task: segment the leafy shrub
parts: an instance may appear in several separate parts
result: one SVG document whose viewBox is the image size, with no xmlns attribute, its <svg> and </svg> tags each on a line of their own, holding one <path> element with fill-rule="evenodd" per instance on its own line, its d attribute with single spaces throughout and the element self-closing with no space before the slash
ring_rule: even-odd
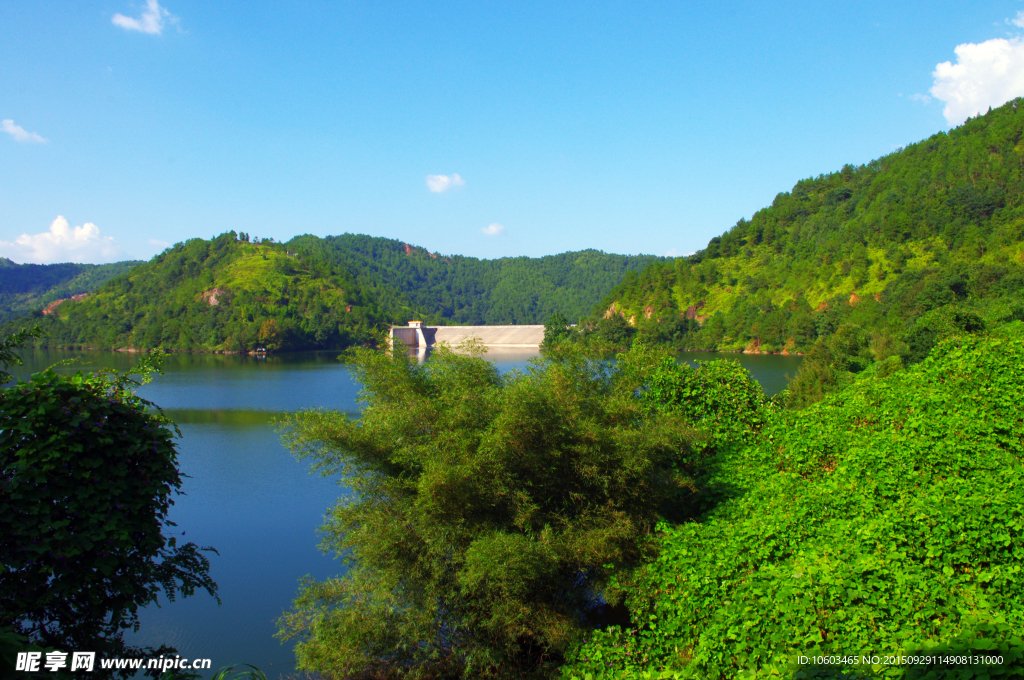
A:
<svg viewBox="0 0 1024 680">
<path fill-rule="evenodd" d="M 938 340 L 963 333 L 975 333 L 984 331 L 986 327 L 984 320 L 975 312 L 951 306 L 945 306 L 922 315 L 907 334 L 905 340 L 907 349 L 903 356 L 905 363 L 910 364 L 916 363 L 926 358 Z"/>
<path fill-rule="evenodd" d="M 1024 323 L 1008 327 L 1004 337 L 967 337 L 942 340 L 927 360 L 882 378 L 872 369 L 850 387 L 800 412 L 785 412 L 744 455 L 744 464 L 759 471 L 746 494 L 721 505 L 703 522 L 664 527 L 659 558 L 645 571 L 633 628 L 607 628 L 574 651 L 562 674 L 565 679 L 628 677 L 736 678 L 791 677 L 982 677 L 1024 674 L 1024 579 L 1020 578 L 1024 559 L 1024 418 L 1018 404 L 1024 379 Z M 960 666 L 844 665 L 828 668 L 798 667 L 797 656 L 970 652 L 1003 655 L 1002 666 Z"/>
<path fill-rule="evenodd" d="M 680 414 L 691 426 L 707 431 L 710 444 L 716 447 L 728 441 L 749 439 L 759 431 L 769 420 L 770 403 L 757 382 L 734 360 L 699 361 L 696 369 L 670 358 L 665 358 L 650 375 L 645 385 L 642 400 L 646 408 Z"/>
</svg>

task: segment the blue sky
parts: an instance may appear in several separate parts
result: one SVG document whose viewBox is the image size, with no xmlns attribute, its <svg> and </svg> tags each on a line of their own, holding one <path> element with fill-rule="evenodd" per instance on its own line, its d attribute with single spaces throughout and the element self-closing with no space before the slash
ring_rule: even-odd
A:
<svg viewBox="0 0 1024 680">
<path fill-rule="evenodd" d="M 20 262 L 145 260 L 172 242 L 234 230 L 282 240 L 298 234 L 364 233 L 394 238 L 442 253 L 492 257 L 547 254 L 590 248 L 619 253 L 683 254 L 696 250 L 803 178 L 870 161 L 1024 92 L 1024 2 L 842 2 L 573 3 L 201 2 L 197 0 L 112 0 L 42 3 L 0 0 L 0 254 Z"/>
</svg>

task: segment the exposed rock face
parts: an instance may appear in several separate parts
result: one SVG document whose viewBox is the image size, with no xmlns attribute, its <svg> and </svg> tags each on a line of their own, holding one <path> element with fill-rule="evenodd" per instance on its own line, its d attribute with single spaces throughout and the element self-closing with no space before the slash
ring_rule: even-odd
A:
<svg viewBox="0 0 1024 680">
<path fill-rule="evenodd" d="M 861 301 L 862 298 L 855 293 L 851 293 L 849 300 L 849 305 L 854 306 Z"/>
<path fill-rule="evenodd" d="M 823 301 L 812 311 L 817 312 L 819 312 L 824 311 L 828 309 L 828 305 L 827 303 Z"/>
<path fill-rule="evenodd" d="M 613 302 L 612 304 L 604 314 L 603 317 L 607 319 L 616 314 L 623 315 L 623 314 L 617 302 Z"/>
<path fill-rule="evenodd" d="M 705 301 L 701 300 L 695 304 L 688 306 L 684 313 L 684 317 L 691 320 L 694 319 L 698 319 L 698 312 L 705 307 Z"/>
<path fill-rule="evenodd" d="M 53 313 L 59 305 L 68 300 L 75 301 L 80 301 L 88 298 L 90 294 L 84 293 L 67 298 L 59 299 L 52 302 L 42 310 L 42 315 L 49 315 Z"/>
<path fill-rule="evenodd" d="M 643 309 L 645 319 L 650 319 L 652 316 L 654 311 L 653 306 L 649 305 Z"/>
<path fill-rule="evenodd" d="M 201 295 L 204 300 L 207 301 L 210 306 L 217 306 L 220 304 L 217 296 L 224 296 L 225 290 L 216 287 L 207 291 L 206 291 Z"/>
</svg>

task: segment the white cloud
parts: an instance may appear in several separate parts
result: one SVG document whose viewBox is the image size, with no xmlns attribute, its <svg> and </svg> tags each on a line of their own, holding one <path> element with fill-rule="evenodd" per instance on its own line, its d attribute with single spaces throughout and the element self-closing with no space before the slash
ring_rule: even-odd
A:
<svg viewBox="0 0 1024 680">
<path fill-rule="evenodd" d="M 164 8 L 159 5 L 157 0 L 147 0 L 145 11 L 137 19 L 120 14 L 115 14 L 112 18 L 112 23 L 125 29 L 139 31 L 144 33 L 157 35 L 161 34 L 165 24 L 165 20 L 175 21 L 176 19 Z"/>
<path fill-rule="evenodd" d="M 121 254 L 121 249 L 111 237 L 102 236 L 97 226 L 92 223 L 71 227 L 63 216 L 58 216 L 50 226 L 48 231 L 34 235 L 23 234 L 13 242 L 0 241 L 0 254 L 20 263 L 46 264 L 64 262 L 97 263 L 116 261 Z"/>
<path fill-rule="evenodd" d="M 493 223 L 483 228 L 482 227 L 481 232 L 489 236 L 495 236 L 499 235 L 503 232 L 505 228 L 502 224 L 497 223 Z"/>
<path fill-rule="evenodd" d="M 460 187 L 465 185 L 465 182 L 458 173 L 454 173 L 450 176 L 444 175 L 430 175 L 426 176 L 426 184 L 431 193 L 441 193 L 453 187 Z"/>
<path fill-rule="evenodd" d="M 674 248 L 671 249 L 665 253 L 665 257 L 678 257 L 678 251 Z"/>
<path fill-rule="evenodd" d="M 1016 97 L 1024 95 L 1024 39 L 1018 37 L 1010 39 L 992 39 L 979 44 L 967 43 L 956 46 L 957 63 L 945 62 L 938 64 L 933 74 L 934 84 L 929 92 L 936 98 L 946 103 L 943 113 L 950 126 L 960 124 L 968 117 L 984 112 L 990 107 L 999 106 Z"/>
<path fill-rule="evenodd" d="M 1007 19 L 1008 23 L 1020 27 L 1024 28 L 1024 10 L 1019 11 L 1014 19 Z"/>
<path fill-rule="evenodd" d="M 931 102 L 932 97 L 924 94 L 916 93 L 910 95 L 909 98 L 914 101 L 918 101 L 923 104 L 927 104 Z"/>
<path fill-rule="evenodd" d="M 161 249 L 166 249 L 172 245 L 168 242 L 157 239 L 152 239 L 152 238 L 148 240 L 148 244 L 152 245 Z"/>
<path fill-rule="evenodd" d="M 15 141 L 23 143 L 45 143 L 47 140 L 36 133 L 27 131 L 19 125 L 16 125 L 12 119 L 4 119 L 0 124 L 2 130 L 12 136 Z"/>
</svg>

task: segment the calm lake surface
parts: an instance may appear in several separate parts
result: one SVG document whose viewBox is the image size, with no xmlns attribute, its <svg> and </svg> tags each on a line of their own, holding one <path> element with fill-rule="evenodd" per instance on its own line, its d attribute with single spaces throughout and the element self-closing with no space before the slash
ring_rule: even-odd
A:
<svg viewBox="0 0 1024 680">
<path fill-rule="evenodd" d="M 211 658 L 213 669 L 236 663 L 252 663 L 272 678 L 295 674 L 292 646 L 274 639 L 276 619 L 290 606 L 300 578 L 308 574 L 320 580 L 342 573 L 335 556 L 319 552 L 317 531 L 325 513 L 345 490 L 340 480 L 310 475 L 307 463 L 295 460 L 281 443 L 274 421 L 283 413 L 318 407 L 356 413 L 359 387 L 347 367 L 337 361 L 337 352 L 279 354 L 265 359 L 226 355 L 169 355 L 163 373 L 139 391 L 140 395 L 161 406 L 180 427 L 179 467 L 187 476 L 170 514 L 184 540 L 217 548 L 219 555 L 208 554 L 223 605 L 219 606 L 205 592 L 141 612 L 141 628 L 131 642 L 157 647 L 163 643 L 175 646 L 184 658 Z M 75 365 L 58 368 L 62 373 L 106 367 L 124 370 L 135 364 L 138 355 L 94 351 L 74 352 L 37 350 L 24 353 L 25 366 L 9 369 L 20 380 L 63 359 L 81 357 Z M 797 370 L 801 356 L 687 353 L 680 356 L 689 362 L 727 358 L 738 360 L 770 395 L 780 391 Z M 536 351 L 490 351 L 487 356 L 503 371 L 525 367 Z"/>
</svg>

